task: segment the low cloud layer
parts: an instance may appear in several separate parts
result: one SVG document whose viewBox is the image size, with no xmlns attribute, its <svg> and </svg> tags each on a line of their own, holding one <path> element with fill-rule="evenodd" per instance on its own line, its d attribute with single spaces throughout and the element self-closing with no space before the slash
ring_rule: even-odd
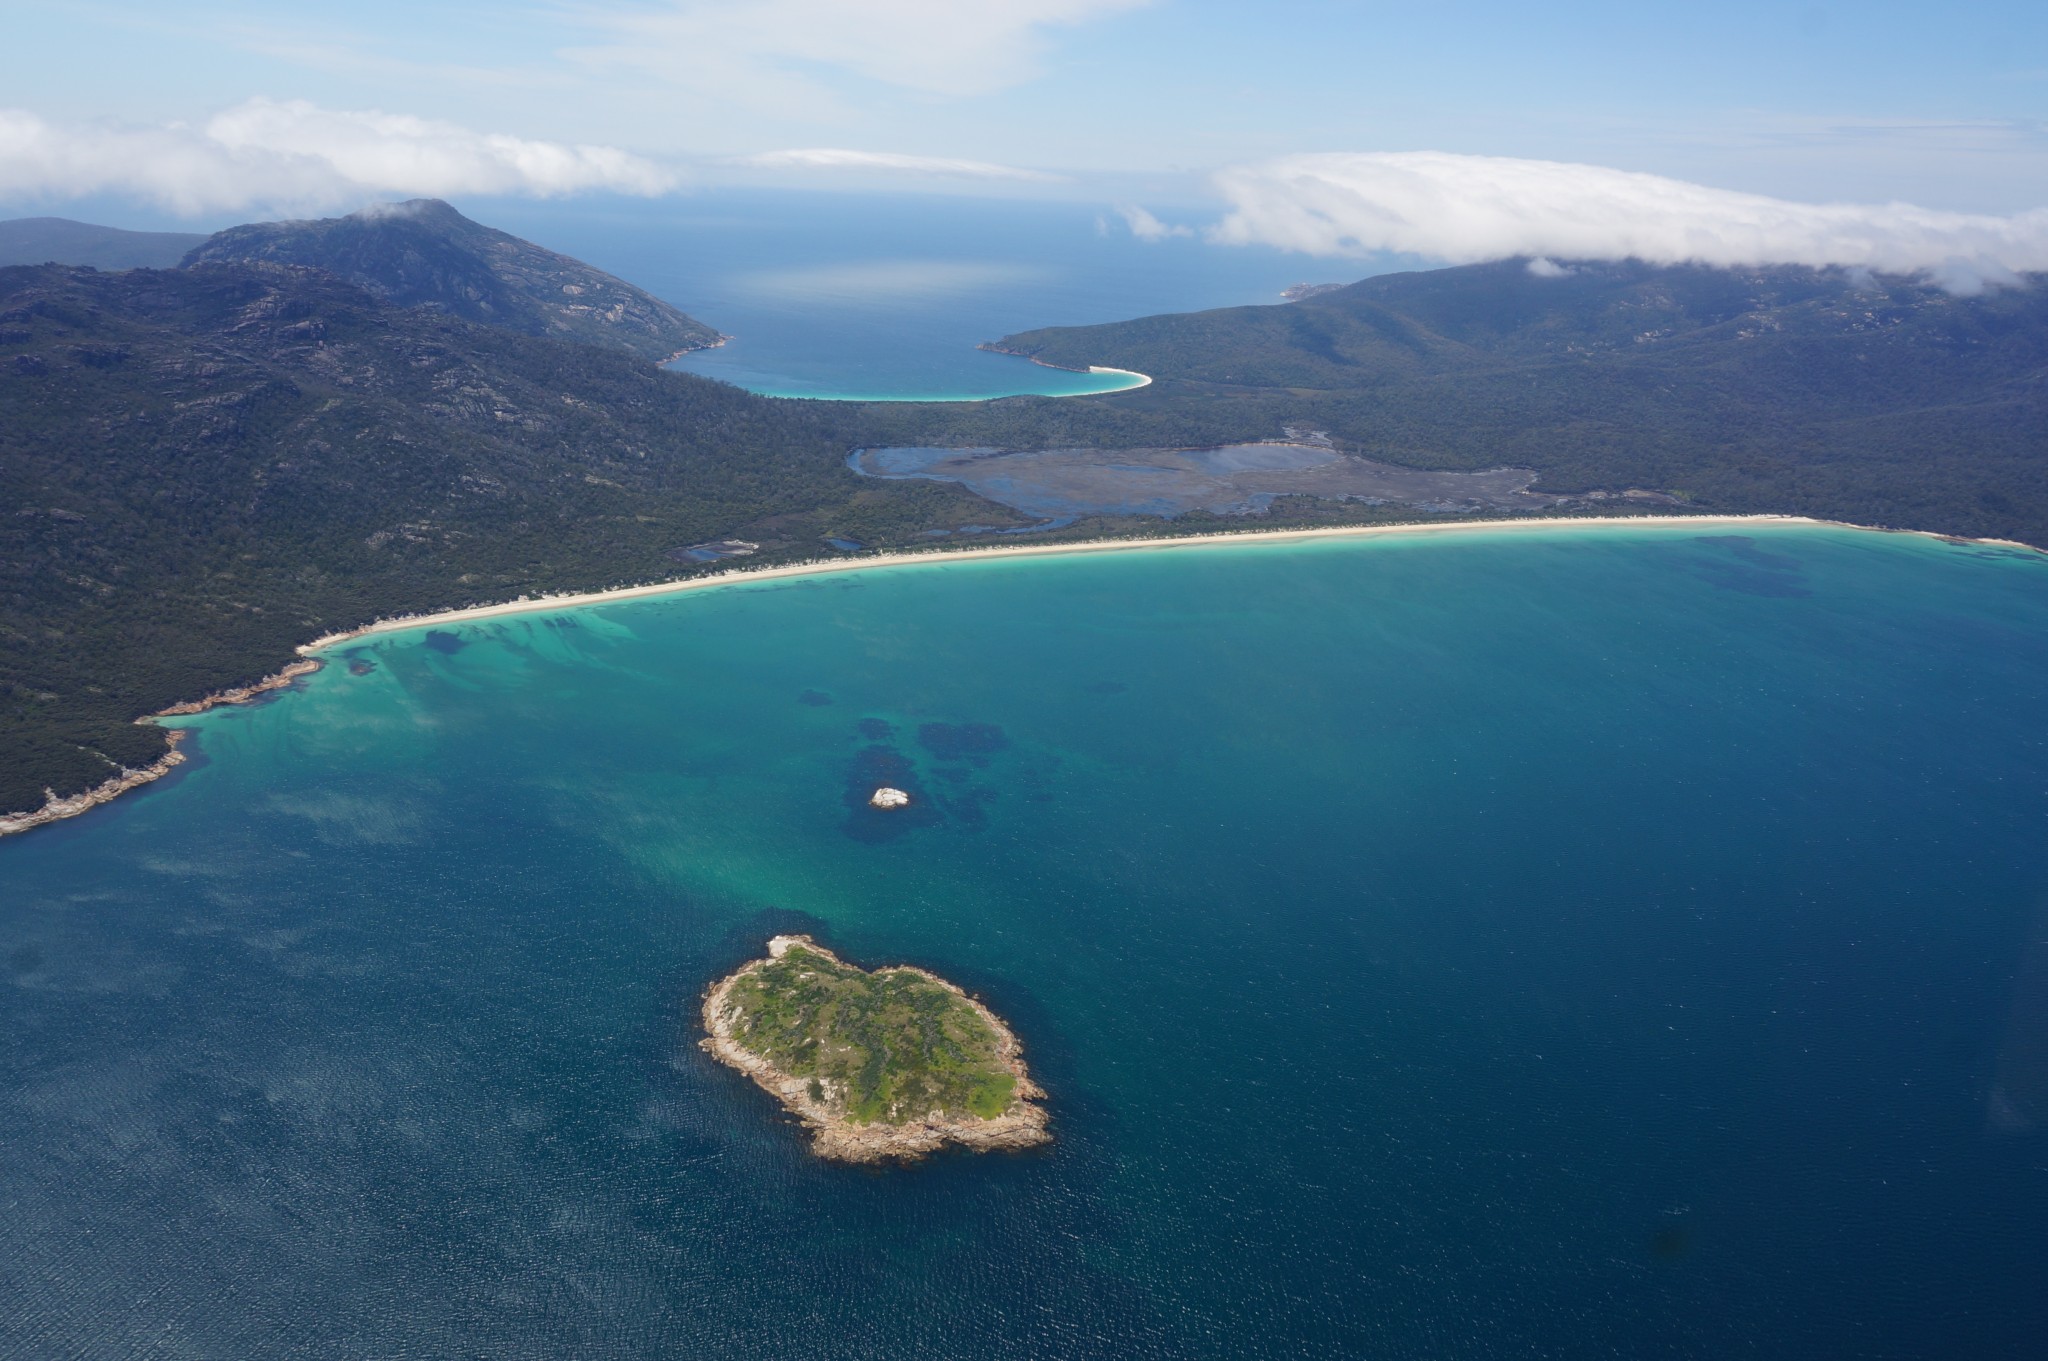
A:
<svg viewBox="0 0 2048 1361">
<path fill-rule="evenodd" d="M 972 160 L 831 148 L 777 150 L 739 158 L 737 164 L 764 169 L 878 171 L 938 177 L 1039 182 L 1058 182 L 1062 177 L 1039 171 Z"/>
<path fill-rule="evenodd" d="M 152 128 L 56 125 L 24 111 L 0 110 L 0 196 L 20 200 L 60 200 L 104 193 L 135 195 L 186 215 L 256 208 L 308 211 L 354 204 L 367 197 L 478 194 L 558 195 L 595 190 L 654 195 L 676 187 L 674 172 L 615 148 L 528 140 L 405 115 L 327 110 L 302 101 L 254 99 L 219 114 L 202 125 L 174 124 Z"/>
<path fill-rule="evenodd" d="M 1330 257 L 1392 250 L 1461 264 L 1512 257 L 1609 259 L 1632 258 L 1663 264 L 1838 266 L 1930 275 L 1947 286 L 1964 291 L 2048 268 L 2048 208 L 2007 216 L 1943 212 L 1905 204 L 1801 203 L 1591 165 L 1428 152 L 1306 154 L 1225 170 L 1215 178 L 1231 209 L 1209 235 L 1220 243 L 1269 245 Z"/>
<path fill-rule="evenodd" d="M 1169 225 L 1144 208 L 1134 204 L 1122 204 L 1117 206 L 1116 211 L 1124 220 L 1132 236 L 1141 241 L 1156 242 L 1171 237 L 1192 236 L 1192 229 L 1183 225 Z"/>
</svg>

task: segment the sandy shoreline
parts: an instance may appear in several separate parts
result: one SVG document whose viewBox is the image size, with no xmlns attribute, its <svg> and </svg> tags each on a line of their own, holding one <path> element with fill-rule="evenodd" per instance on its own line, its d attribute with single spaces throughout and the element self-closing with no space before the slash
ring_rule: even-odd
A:
<svg viewBox="0 0 2048 1361">
<path fill-rule="evenodd" d="M 1091 365 L 1087 371 L 1092 374 L 1120 374 L 1139 380 L 1124 388 L 1113 390 L 1117 392 L 1132 391 L 1152 384 L 1154 380 L 1151 376 L 1137 371 L 1113 367 Z M 1087 394 L 1091 395 L 1110 395 L 1108 394 Z"/>
<path fill-rule="evenodd" d="M 1024 352 L 1006 348 L 995 342 L 987 342 L 976 347 L 987 352 L 1025 359 L 1034 364 L 1064 372 L 1095 374 L 1120 374 L 1139 380 L 1122 388 L 1093 393 L 1066 395 L 1111 395 L 1121 392 L 1133 391 L 1152 384 L 1154 380 L 1151 376 L 1137 371 L 1108 366 L 1090 365 L 1084 368 L 1055 363 Z"/>
<path fill-rule="evenodd" d="M 1555 528 L 1600 528 L 1688 527 L 1699 528 L 1832 527 L 1875 533 L 1892 533 L 2040 552 L 2032 546 L 2001 539 L 1967 539 L 1928 531 L 1887 529 L 1793 515 L 1664 515 L 1556 517 L 1222 532 L 1174 537 L 940 548 L 813 560 L 773 567 L 733 568 L 677 580 L 599 591 L 540 595 L 494 604 L 387 618 L 313 639 L 296 649 L 300 659 L 258 682 L 175 705 L 137 721 L 196 714 L 221 705 L 245 704 L 286 686 L 323 666 L 320 651 L 363 637 L 383 633 L 472 622 L 531 612 L 568 609 L 710 589 L 877 569 L 986 560 L 1311 542 L 1324 539 L 1452 535 L 1475 532 L 1538 532 Z M 185 760 L 174 746 L 157 763 L 139 770 L 123 770 L 96 788 L 64 799 L 53 799 L 33 812 L 0 813 L 0 837 L 77 815 L 157 779 Z"/>
<path fill-rule="evenodd" d="M 1819 526 L 1836 524 L 1807 517 L 1759 514 L 1747 515 L 1560 517 L 1275 530 L 1233 531 L 1159 538 L 1084 540 L 1057 543 L 986 545 L 887 552 L 863 556 L 819 559 L 771 567 L 733 568 L 679 580 L 600 591 L 522 597 L 508 602 L 385 619 L 315 639 L 297 650 L 307 658 L 325 648 L 373 634 L 469 622 L 530 612 L 587 606 L 691 591 L 821 575 L 953 562 L 1302 542 L 1336 538 L 1455 534 L 1476 531 L 1540 530 L 1556 527 L 1647 527 L 1687 525 L 1705 528 L 1740 526 Z"/>
</svg>

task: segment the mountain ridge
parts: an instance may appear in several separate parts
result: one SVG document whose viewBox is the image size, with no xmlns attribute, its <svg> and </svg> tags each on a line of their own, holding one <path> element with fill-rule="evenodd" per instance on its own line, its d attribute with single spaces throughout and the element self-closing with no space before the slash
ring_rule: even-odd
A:
<svg viewBox="0 0 2048 1361">
<path fill-rule="evenodd" d="M 203 233 L 133 231 L 57 217 L 34 217 L 0 221 L 0 267 L 53 263 L 109 270 L 175 267 L 189 251 L 208 239 Z"/>
<path fill-rule="evenodd" d="M 425 308 L 530 335 L 624 349 L 656 363 L 721 342 L 720 333 L 662 300 L 595 267 L 474 221 L 439 199 L 378 205 L 338 218 L 243 224 L 212 235 L 182 256 L 181 264 L 265 263 L 324 268 L 394 305 Z"/>
</svg>

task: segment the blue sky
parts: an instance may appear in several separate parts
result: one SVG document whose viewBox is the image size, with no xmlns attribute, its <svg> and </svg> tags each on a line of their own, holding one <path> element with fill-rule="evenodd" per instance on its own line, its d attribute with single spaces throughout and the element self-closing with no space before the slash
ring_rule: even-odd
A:
<svg viewBox="0 0 2048 1361">
<path fill-rule="evenodd" d="M 1302 0 L 622 0 L 431 4 L 360 0 L 349 8 L 191 0 L 174 8 L 125 0 L 0 0 L 0 207 L 126 192 L 195 216 L 255 209 L 266 177 L 278 209 L 375 187 L 435 186 L 410 149 L 434 140 L 438 156 L 492 156 L 513 192 L 654 192 L 730 180 L 1045 195 L 1137 203 L 1194 221 L 1221 204 L 1215 173 L 1312 153 L 1435 152 L 1592 165 L 1798 203 L 1900 201 L 1963 214 L 2013 215 L 2048 206 L 2048 5 L 2034 4 L 1389 4 Z M 233 164 L 208 162 L 178 137 L 227 138 Z M 559 173 L 542 166 L 559 146 L 603 148 Z M 190 154 L 189 193 L 171 194 L 163 166 Z M 820 149 L 887 157 L 792 158 L 771 153 Z M 311 157 L 345 165 L 330 193 Z M 365 138 L 403 143 L 384 160 Z"/>
</svg>

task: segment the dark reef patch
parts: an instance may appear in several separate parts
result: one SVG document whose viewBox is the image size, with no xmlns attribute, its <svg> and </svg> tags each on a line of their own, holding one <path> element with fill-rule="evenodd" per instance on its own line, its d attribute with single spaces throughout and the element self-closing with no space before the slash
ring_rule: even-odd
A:
<svg viewBox="0 0 2048 1361">
<path fill-rule="evenodd" d="M 453 655 L 468 645 L 460 636 L 453 632 L 442 630 L 430 630 L 425 636 L 424 643 L 426 647 L 437 652 Z"/>
<path fill-rule="evenodd" d="M 1809 596 L 1805 569 L 1796 559 L 1758 547 L 1754 539 L 1743 535 L 1696 536 L 1693 542 L 1709 550 L 1706 554 L 1691 556 L 1685 563 L 1686 569 L 1715 588 L 1763 597 L 1794 598 Z"/>
<path fill-rule="evenodd" d="M 862 718 L 856 726 L 862 737 L 873 742 L 886 742 L 892 739 L 895 731 L 894 725 L 880 718 Z"/>
<path fill-rule="evenodd" d="M 945 817 L 933 796 L 919 783 L 913 764 L 896 749 L 878 744 L 863 748 L 852 761 L 842 800 L 850 812 L 841 829 L 855 840 L 871 844 L 886 842 L 917 828 L 938 825 Z M 888 810 L 876 809 L 868 802 L 876 789 L 886 786 L 900 789 L 909 794 L 912 802 L 906 807 Z"/>
<path fill-rule="evenodd" d="M 806 689 L 798 696 L 798 702 L 804 705 L 814 707 L 820 707 L 829 706 L 835 702 L 829 693 L 813 689 Z"/>
</svg>

